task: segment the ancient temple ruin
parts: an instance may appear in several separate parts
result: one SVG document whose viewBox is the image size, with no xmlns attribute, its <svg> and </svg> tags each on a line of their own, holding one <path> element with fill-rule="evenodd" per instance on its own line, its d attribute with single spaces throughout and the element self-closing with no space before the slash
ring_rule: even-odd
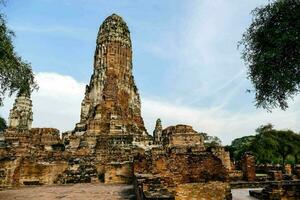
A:
<svg viewBox="0 0 300 200">
<path fill-rule="evenodd" d="M 18 96 L 10 115 L 10 127 L 3 133 L 4 139 L 0 147 L 0 186 L 31 185 L 43 185 L 92 182 L 117 183 L 134 183 L 138 199 L 154 199 L 158 196 L 168 199 L 193 195 L 188 193 L 195 191 L 203 193 L 204 197 L 210 198 L 217 195 L 217 199 L 230 199 L 231 195 L 228 180 L 228 172 L 230 168 L 230 158 L 221 147 L 214 151 L 205 148 L 202 136 L 189 125 L 177 125 L 163 128 L 161 120 L 157 120 L 153 137 L 147 133 L 141 114 L 141 101 L 132 73 L 132 47 L 129 30 L 126 24 L 120 16 L 113 14 L 105 19 L 100 28 L 97 36 L 93 70 L 90 82 L 86 87 L 85 95 L 81 105 L 80 121 L 76 124 L 74 130 L 62 133 L 62 139 L 58 130 L 53 128 L 31 128 L 32 114 L 30 96 Z"/>
</svg>

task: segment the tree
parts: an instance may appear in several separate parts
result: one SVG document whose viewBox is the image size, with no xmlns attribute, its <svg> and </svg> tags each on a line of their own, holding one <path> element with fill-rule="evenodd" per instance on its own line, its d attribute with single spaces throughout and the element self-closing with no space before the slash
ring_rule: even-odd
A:
<svg viewBox="0 0 300 200">
<path fill-rule="evenodd" d="M 0 117 L 0 132 L 4 131 L 7 127 L 6 122 L 4 118 Z"/>
<path fill-rule="evenodd" d="M 204 141 L 204 145 L 206 148 L 211 147 L 218 147 L 222 145 L 221 142 L 221 140 L 216 136 L 210 136 L 206 133 L 200 133 L 203 137 Z"/>
<path fill-rule="evenodd" d="M 250 147 L 255 137 L 253 136 L 245 136 L 241 138 L 238 138 L 232 141 L 231 145 L 226 147 L 229 151 L 232 159 L 236 161 L 240 160 L 244 153 L 250 151 Z"/>
<path fill-rule="evenodd" d="M 4 96 L 7 94 L 10 96 L 16 92 L 21 93 L 25 93 L 30 94 L 32 90 L 36 89 L 37 85 L 34 80 L 34 75 L 32 71 L 31 67 L 29 63 L 23 61 L 21 57 L 17 55 L 14 49 L 12 42 L 12 38 L 14 37 L 14 33 L 6 27 L 6 22 L 2 13 L 0 13 L 0 104 L 2 104 Z M 0 1 L 0 5 L 4 5 L 4 1 Z"/>
<path fill-rule="evenodd" d="M 250 146 L 251 151 L 252 151 L 255 156 L 258 163 L 278 163 L 279 161 L 277 158 L 279 157 L 278 152 L 277 154 L 276 150 L 278 147 L 278 138 L 276 135 L 276 130 L 273 129 L 273 125 L 269 124 L 260 127 L 256 129 L 256 134 L 252 143 Z"/>
<path fill-rule="evenodd" d="M 294 136 L 293 136 L 295 133 L 293 131 L 289 130 L 285 131 L 277 131 L 277 132 L 276 136 L 278 141 L 278 145 L 276 149 L 276 151 L 281 157 L 282 161 L 282 165 L 284 166 L 286 162 L 287 158 L 289 155 L 293 155 L 294 151 L 293 152 L 294 142 L 293 140 Z"/>
<path fill-rule="evenodd" d="M 288 107 L 287 101 L 300 92 L 300 0 L 275 0 L 263 7 L 258 7 L 252 11 L 253 16 L 253 20 L 250 26 L 243 35 L 242 39 L 238 45 L 243 47 L 242 52 L 242 57 L 248 67 L 248 77 L 253 84 L 255 93 L 256 106 L 270 110 L 274 108 L 279 107 L 284 110 Z"/>
<path fill-rule="evenodd" d="M 300 162 L 300 134 L 294 134 L 292 139 L 293 141 L 293 153 L 295 161 L 295 164 L 299 164 Z"/>
<path fill-rule="evenodd" d="M 240 138 L 235 139 L 227 148 L 230 152 L 233 159 L 236 160 L 240 160 L 241 156 L 246 152 L 252 152 L 256 159 L 257 163 L 281 163 L 283 166 L 287 161 L 294 163 L 298 163 L 300 154 L 300 135 L 290 130 L 276 130 L 271 124 L 267 124 L 260 127 L 256 130 L 257 135 L 253 136 L 247 136 Z"/>
</svg>

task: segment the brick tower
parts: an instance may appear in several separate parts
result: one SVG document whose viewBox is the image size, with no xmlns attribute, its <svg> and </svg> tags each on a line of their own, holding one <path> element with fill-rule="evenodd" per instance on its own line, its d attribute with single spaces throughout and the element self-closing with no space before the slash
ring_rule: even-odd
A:
<svg viewBox="0 0 300 200">
<path fill-rule="evenodd" d="M 85 131 L 93 135 L 142 135 L 146 132 L 141 114 L 141 106 L 139 94 L 132 74 L 132 48 L 130 34 L 128 27 L 121 17 L 113 13 L 111 16 L 107 17 L 100 27 L 97 38 L 96 48 L 94 58 L 94 70 L 90 80 L 90 84 L 86 86 L 85 96 L 82 102 L 80 121 L 76 126 L 75 131 Z"/>
</svg>

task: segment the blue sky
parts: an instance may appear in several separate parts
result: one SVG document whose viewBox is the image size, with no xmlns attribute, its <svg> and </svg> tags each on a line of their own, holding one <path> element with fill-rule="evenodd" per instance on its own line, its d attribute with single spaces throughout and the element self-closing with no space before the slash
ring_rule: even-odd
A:
<svg viewBox="0 0 300 200">
<path fill-rule="evenodd" d="M 161 117 L 164 126 L 180 123 L 191 124 L 197 131 L 204 131 L 220 137 L 226 145 L 234 138 L 254 133 L 255 128 L 269 122 L 274 124 L 276 128 L 300 130 L 297 120 L 300 115 L 299 108 L 300 100 L 297 96 L 287 111 L 276 110 L 271 113 L 256 109 L 254 105 L 254 94 L 245 93 L 247 89 L 251 89 L 251 84 L 247 79 L 246 68 L 237 49 L 237 43 L 251 21 L 250 11 L 257 6 L 265 5 L 267 0 L 253 0 L 249 1 L 235 0 L 191 0 L 187 1 L 173 0 L 155 0 L 149 1 L 143 0 L 116 0 L 112 1 L 96 0 L 26 0 L 14 1 L 10 0 L 4 10 L 7 16 L 8 26 L 17 33 L 14 41 L 18 54 L 31 63 L 40 85 L 40 90 L 33 95 L 34 113 L 34 126 L 54 126 L 63 131 L 73 128 L 75 123 L 79 120 L 80 103 L 83 97 L 84 85 L 88 83 L 92 72 L 94 48 L 98 29 L 103 20 L 112 13 L 122 16 L 129 26 L 133 45 L 133 65 L 135 80 L 140 92 L 142 103 L 142 110 L 148 132 L 152 133 L 156 117 Z M 7 98 L 2 115 L 7 116 L 14 99 Z"/>
</svg>

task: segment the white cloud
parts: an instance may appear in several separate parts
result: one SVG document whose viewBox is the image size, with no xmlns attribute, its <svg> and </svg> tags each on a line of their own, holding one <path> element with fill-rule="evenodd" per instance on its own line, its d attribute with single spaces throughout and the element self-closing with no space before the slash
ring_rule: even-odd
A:
<svg viewBox="0 0 300 200">
<path fill-rule="evenodd" d="M 60 129 L 62 131 L 70 130 L 74 128 L 75 124 L 79 121 L 80 111 L 80 105 L 84 95 L 85 84 L 78 82 L 73 78 L 69 76 L 62 75 L 55 73 L 41 72 L 36 74 L 36 80 L 39 86 L 39 90 L 34 92 L 32 95 L 33 107 L 33 127 L 52 127 Z M 11 109 L 14 100 L 14 96 L 10 98 L 6 98 L 4 104 L 4 111 L 3 113 L 4 117 L 8 118 L 9 109 Z"/>
<path fill-rule="evenodd" d="M 193 107 L 181 105 L 176 105 L 171 103 L 152 100 L 147 98 L 142 98 L 142 109 L 145 122 L 149 132 L 153 130 L 155 120 L 160 117 L 164 128 L 170 125 L 181 124 L 188 124 L 193 126 L 196 131 L 205 132 L 220 137 L 224 144 L 229 144 L 233 139 L 247 135 L 253 134 L 255 133 L 255 129 L 264 124 L 271 123 L 278 129 L 291 129 L 295 131 L 300 131 L 300 123 L 297 123 L 300 115 L 300 111 L 297 109 L 300 105 L 300 97 L 298 97 L 292 102 L 290 102 L 290 108 L 286 111 L 276 110 L 271 113 L 264 110 L 258 110 L 254 109 L 250 112 L 236 112 L 227 110 L 222 107 L 214 108 L 210 109 Z"/>
<path fill-rule="evenodd" d="M 300 97 L 295 98 L 294 102 L 290 102 L 290 108 L 286 111 L 275 110 L 272 114 L 264 110 L 256 110 L 254 109 L 250 112 L 236 112 L 227 110 L 223 107 L 209 108 L 205 108 L 189 106 L 162 101 L 156 98 L 141 97 L 142 101 L 142 114 L 149 133 L 152 133 L 156 119 L 161 118 L 164 127 L 177 124 L 188 124 L 193 126 L 195 130 L 202 132 L 206 132 L 212 135 L 220 136 L 224 144 L 228 144 L 232 139 L 246 135 L 252 134 L 257 127 L 263 124 L 269 123 L 273 123 L 277 129 L 292 129 L 296 131 L 300 131 L 300 124 L 298 120 L 300 116 L 300 112 L 298 108 L 300 107 Z M 64 131 L 73 129 L 75 125 L 79 120 L 80 112 L 80 105 L 84 95 L 85 84 L 77 81 L 73 77 L 62 75 L 55 73 L 42 72 L 36 74 L 36 79 L 40 87 L 40 89 L 32 95 L 34 118 L 33 127 L 54 127 Z M 6 98 L 4 106 L 4 116 L 8 118 L 8 111 L 12 106 L 13 98 Z"/>
</svg>

